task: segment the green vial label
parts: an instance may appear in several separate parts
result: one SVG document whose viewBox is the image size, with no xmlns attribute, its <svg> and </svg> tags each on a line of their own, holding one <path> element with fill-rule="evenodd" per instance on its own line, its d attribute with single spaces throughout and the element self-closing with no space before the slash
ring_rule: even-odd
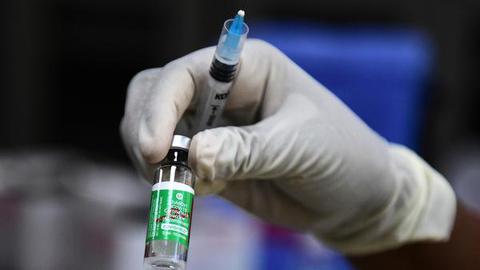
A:
<svg viewBox="0 0 480 270">
<path fill-rule="evenodd" d="M 174 182 L 161 182 L 154 185 L 152 189 L 150 210 L 146 241 L 149 242 L 153 240 L 169 240 L 176 241 L 188 247 L 194 191 L 191 187 L 185 184 Z"/>
</svg>

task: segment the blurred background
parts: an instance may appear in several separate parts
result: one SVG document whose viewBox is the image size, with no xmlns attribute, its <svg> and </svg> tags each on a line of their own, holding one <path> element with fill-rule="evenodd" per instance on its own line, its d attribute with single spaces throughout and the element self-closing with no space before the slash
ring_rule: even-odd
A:
<svg viewBox="0 0 480 270">
<path fill-rule="evenodd" d="M 128 82 L 139 70 L 161 66 L 191 51 L 215 44 L 223 21 L 245 7 L 251 36 L 264 39 L 274 44 L 342 99 L 372 127 L 391 141 L 405 144 L 414 149 L 448 178 L 467 207 L 480 210 L 480 131 L 479 116 L 480 104 L 480 2 L 473 0 L 440 1 L 412 0 L 395 1 L 375 0 L 295 1 L 145 0 L 127 1 L 97 0 L 1 0 L 0 8 L 0 269 L 10 270 L 103 269 L 140 269 L 142 264 L 150 186 L 138 180 L 123 149 L 118 132 Z M 189 269 L 353 269 L 344 258 L 309 237 L 265 224 L 216 197 L 209 197 L 196 200 Z"/>
</svg>

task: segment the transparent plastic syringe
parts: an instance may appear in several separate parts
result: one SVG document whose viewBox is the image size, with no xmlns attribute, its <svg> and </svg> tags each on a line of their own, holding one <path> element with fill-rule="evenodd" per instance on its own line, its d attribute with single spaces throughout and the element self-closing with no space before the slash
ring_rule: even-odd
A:
<svg viewBox="0 0 480 270">
<path fill-rule="evenodd" d="M 225 21 L 209 72 L 209 76 L 206 85 L 203 89 L 199 89 L 200 95 L 197 117 L 194 125 L 195 133 L 213 127 L 222 113 L 233 81 L 235 77 L 239 62 L 242 49 L 248 33 L 249 29 L 247 25 L 244 21 L 245 13 L 243 10 L 239 10 L 235 18 Z"/>
</svg>

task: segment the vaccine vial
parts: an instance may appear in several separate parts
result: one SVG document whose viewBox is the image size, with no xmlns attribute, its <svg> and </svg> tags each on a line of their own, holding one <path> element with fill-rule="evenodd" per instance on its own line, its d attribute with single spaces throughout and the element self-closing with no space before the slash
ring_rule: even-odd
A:
<svg viewBox="0 0 480 270">
<path fill-rule="evenodd" d="M 186 265 L 190 234 L 190 230 L 194 195 L 194 176 L 187 164 L 190 138 L 179 135 L 174 135 L 171 147 L 165 159 L 161 161 L 160 165 L 156 171 L 153 183 L 147 232 L 144 262 L 144 270 L 177 269 L 181 270 L 185 269 Z"/>
</svg>

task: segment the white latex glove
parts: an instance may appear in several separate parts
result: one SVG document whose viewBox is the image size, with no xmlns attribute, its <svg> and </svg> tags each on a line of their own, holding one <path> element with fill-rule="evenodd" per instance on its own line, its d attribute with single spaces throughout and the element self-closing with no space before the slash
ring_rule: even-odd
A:
<svg viewBox="0 0 480 270">
<path fill-rule="evenodd" d="M 418 240 L 448 240 L 455 214 L 455 197 L 446 180 L 411 151 L 401 146 L 391 145 L 369 128 L 336 97 L 275 48 L 261 41 L 248 41 L 245 46 L 239 73 L 226 106 L 225 121 L 233 126 L 221 127 L 198 133 L 193 137 L 189 161 L 198 178 L 196 191 L 214 190 L 224 197 L 267 221 L 315 234 L 326 243 L 345 253 L 358 254 L 380 251 Z M 126 110 L 122 123 L 122 133 L 128 151 L 139 168 L 148 178 L 153 164 L 160 162 L 167 152 L 177 123 L 180 119 L 188 134 L 188 122 L 194 112 L 186 109 L 196 101 L 196 94 L 204 83 L 213 54 L 213 47 L 193 53 L 170 63 L 163 68 L 143 71 L 134 78 L 129 87 Z"/>
</svg>

